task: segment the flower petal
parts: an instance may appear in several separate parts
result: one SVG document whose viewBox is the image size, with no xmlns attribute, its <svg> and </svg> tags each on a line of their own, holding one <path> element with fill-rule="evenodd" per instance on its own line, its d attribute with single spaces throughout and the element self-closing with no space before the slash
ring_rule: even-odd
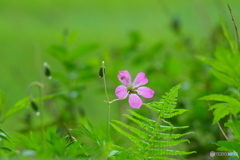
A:
<svg viewBox="0 0 240 160">
<path fill-rule="evenodd" d="M 142 105 L 142 101 L 138 95 L 134 94 L 130 94 L 129 97 L 129 101 L 130 107 L 135 108 L 140 108 Z"/>
<path fill-rule="evenodd" d="M 127 70 L 123 71 L 120 71 L 118 75 L 118 77 L 119 81 L 126 85 L 132 84 L 131 83 L 131 76 Z"/>
<path fill-rule="evenodd" d="M 133 87 L 135 88 L 136 87 L 140 87 L 138 86 L 145 85 L 147 82 L 148 84 L 148 79 L 146 78 L 145 73 L 141 72 L 139 73 L 138 73 L 133 83 Z"/>
<path fill-rule="evenodd" d="M 123 85 L 118 86 L 115 90 L 115 93 L 118 98 L 121 99 L 125 98 L 127 96 L 128 92 L 128 89 Z"/>
<path fill-rule="evenodd" d="M 151 89 L 147 87 L 140 87 L 136 90 L 137 92 L 137 93 L 145 98 L 152 98 L 154 94 L 154 91 Z"/>
</svg>

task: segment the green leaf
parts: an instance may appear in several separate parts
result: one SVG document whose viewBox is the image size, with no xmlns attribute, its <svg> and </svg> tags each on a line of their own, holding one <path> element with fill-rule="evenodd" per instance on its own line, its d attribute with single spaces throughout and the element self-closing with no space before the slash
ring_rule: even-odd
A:
<svg viewBox="0 0 240 160">
<path fill-rule="evenodd" d="M 229 120 L 226 124 L 225 122 L 224 126 L 229 127 L 231 128 L 233 132 L 237 137 L 240 141 L 240 122 L 236 119 L 234 115 L 232 115 L 232 120 Z"/>
<path fill-rule="evenodd" d="M 214 108 L 216 108 L 213 113 L 214 115 L 214 119 L 212 124 L 215 124 L 219 122 L 219 120 L 223 118 L 230 113 L 230 110 L 228 105 L 223 103 L 217 103 L 219 104 L 214 104 L 216 105 L 212 106 L 212 110 Z"/>
<path fill-rule="evenodd" d="M 223 20 L 222 16 L 220 16 L 220 20 L 224 35 L 228 42 L 231 49 L 234 54 L 238 53 L 237 52 L 237 47 L 238 46 L 234 45 L 232 38 L 231 38 L 226 26 L 224 19 Z"/>
<path fill-rule="evenodd" d="M 1 120 L 1 122 L 3 122 L 9 117 L 17 112 L 22 110 L 29 106 L 30 106 L 30 102 L 29 97 L 26 97 L 20 100 L 16 103 L 15 103 L 13 107 L 12 107 L 6 112 Z M 53 94 L 40 98 L 35 98 L 34 100 L 37 102 L 39 102 L 43 100 L 50 99 L 54 97 L 66 94 L 68 92 L 61 92 Z"/>
<path fill-rule="evenodd" d="M 0 134 L 2 132 L 3 133 L 8 136 L 9 136 L 9 134 L 1 128 L 0 129 Z"/>
<path fill-rule="evenodd" d="M 26 97 L 24 98 L 19 101 L 5 113 L 1 121 L 3 122 L 4 121 L 10 116 L 19 111 L 22 110 L 30 105 L 29 97 Z"/>
<path fill-rule="evenodd" d="M 59 72 L 52 72 L 52 77 L 55 77 L 53 78 L 59 81 L 64 85 L 67 85 L 68 83 L 68 78 L 63 74 Z"/>
<path fill-rule="evenodd" d="M 11 152 L 9 151 L 13 151 L 13 150 L 9 148 L 4 146 L 0 146 L 0 149 L 5 150 Z"/>
<path fill-rule="evenodd" d="M 219 146 L 224 147 L 228 149 L 232 150 L 238 153 L 240 153 L 240 143 L 229 141 L 218 141 L 217 144 Z"/>
<path fill-rule="evenodd" d="M 9 140 L 5 134 L 4 133 L 0 133 L 0 138 L 4 139 L 8 141 L 9 141 Z"/>
<path fill-rule="evenodd" d="M 209 141 L 209 144 L 215 144 L 217 143 L 213 141 Z"/>
<path fill-rule="evenodd" d="M 227 103 L 228 109 L 231 112 L 229 113 L 236 114 L 240 111 L 240 102 L 236 99 L 232 97 L 224 95 L 221 95 L 214 94 L 206 96 L 200 98 L 199 100 L 215 101 L 218 101 Z M 209 109 L 213 109 L 217 108 L 217 106 L 213 106 Z M 224 107 L 223 106 L 221 103 L 220 107 L 221 106 L 222 109 Z M 227 107 L 225 106 L 224 106 L 225 109 Z"/>
<path fill-rule="evenodd" d="M 65 46 L 57 44 L 53 44 L 55 45 L 50 46 L 49 51 L 48 51 L 50 55 L 57 59 L 58 60 L 62 61 L 63 60 L 64 60 L 68 52 Z"/>
<path fill-rule="evenodd" d="M 117 150 L 113 150 L 109 153 L 108 157 L 110 157 L 110 158 L 116 154 L 120 152 Z"/>
<path fill-rule="evenodd" d="M 41 98 L 35 98 L 34 100 L 37 102 L 39 102 L 43 100 L 51 99 L 55 97 L 66 95 L 69 93 L 64 91 L 63 92 L 59 92 L 45 96 Z"/>
<path fill-rule="evenodd" d="M 233 86 L 238 87 L 240 86 L 240 84 L 235 81 L 232 77 L 226 74 L 220 72 L 214 69 L 211 69 L 212 74 L 216 77 L 221 81 L 225 83 Z"/>
<path fill-rule="evenodd" d="M 73 45 L 77 39 L 78 37 L 78 32 L 73 32 L 69 35 L 68 39 L 68 43 L 69 45 Z"/>
<path fill-rule="evenodd" d="M 210 60 L 210 59 L 203 56 L 198 55 L 194 57 L 198 58 L 197 59 L 207 64 L 211 65 L 212 60 Z"/>
<path fill-rule="evenodd" d="M 235 135 L 237 136 L 240 141 L 240 122 L 236 119 L 234 115 L 232 115 L 233 127 L 232 126 Z"/>
<path fill-rule="evenodd" d="M 70 61 L 75 60 L 86 54 L 87 54 L 97 49 L 98 47 L 98 45 L 96 44 L 84 44 L 86 45 L 81 45 L 76 48 L 68 54 L 68 60 Z"/>
<path fill-rule="evenodd" d="M 213 74 L 215 76 L 220 80 L 225 83 L 239 88 L 240 86 L 240 71 L 239 73 L 240 67 L 240 58 L 239 54 L 232 54 L 233 50 L 232 52 L 225 48 L 221 46 L 217 46 L 217 47 L 214 53 L 215 59 L 209 59 L 204 57 L 198 56 L 197 58 L 206 63 L 212 66 L 214 68 L 210 70 Z"/>
</svg>

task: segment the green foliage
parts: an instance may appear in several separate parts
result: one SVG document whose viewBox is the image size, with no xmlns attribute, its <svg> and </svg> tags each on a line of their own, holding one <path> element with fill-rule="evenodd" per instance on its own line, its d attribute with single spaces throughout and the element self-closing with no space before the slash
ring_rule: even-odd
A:
<svg viewBox="0 0 240 160">
<path fill-rule="evenodd" d="M 237 43 L 234 43 L 226 27 L 224 20 L 221 17 L 221 24 L 224 35 L 228 43 L 230 48 L 226 48 L 218 45 L 214 53 L 214 59 L 211 59 L 202 57 L 198 57 L 198 58 L 212 67 L 211 72 L 216 78 L 230 86 L 234 87 L 236 88 L 232 89 L 238 97 L 239 93 L 240 81 L 240 56 Z M 212 125 L 217 123 L 226 116 L 229 115 L 229 119 L 227 123 L 224 123 L 224 126 L 231 128 L 232 132 L 235 135 L 230 138 L 224 133 L 225 138 L 231 141 L 218 141 L 215 145 L 219 146 L 218 150 L 231 152 L 235 152 L 240 153 L 240 143 L 235 142 L 230 140 L 240 140 L 240 123 L 237 119 L 238 114 L 240 110 L 240 102 L 238 99 L 239 97 L 236 98 L 233 96 L 217 94 L 213 94 L 200 98 L 200 100 L 214 101 L 221 102 L 210 106 L 209 110 L 213 111 L 214 118 Z M 232 157 L 229 159 L 238 159 L 240 158 Z M 221 128 L 221 133 L 225 131 Z"/>
<path fill-rule="evenodd" d="M 21 157 L 24 159 L 31 159 L 32 157 L 36 157 L 39 159 L 49 159 L 49 157 L 61 158 L 66 159 L 71 158 L 86 159 L 86 155 L 85 150 L 86 146 L 81 146 L 81 141 L 77 141 L 72 135 L 70 136 L 68 135 L 64 136 L 60 134 L 56 127 L 50 127 L 52 128 L 48 128 L 46 132 L 45 131 L 43 135 L 41 134 L 36 134 L 32 132 L 26 135 L 20 134 L 15 137 L 13 141 L 17 144 L 22 148 L 24 148 L 21 152 Z"/>
<path fill-rule="evenodd" d="M 229 141 L 218 141 L 217 144 L 218 146 L 223 147 L 228 150 L 231 150 L 233 153 L 233 151 L 239 153 L 240 153 L 240 143 Z"/>
<path fill-rule="evenodd" d="M 231 128 L 231 129 L 238 140 L 239 142 L 240 140 L 240 123 L 236 118 L 236 117 L 232 115 L 232 120 L 229 120 L 226 124 L 225 122 L 225 126 Z"/>
<path fill-rule="evenodd" d="M 2 154 L 8 152 L 12 152 L 12 149 L 4 145 L 4 141 L 11 142 L 10 140 L 10 136 L 5 130 L 4 131 L 0 125 L 0 160 L 1 158 L 1 152 Z"/>
<path fill-rule="evenodd" d="M 78 63 L 82 61 L 83 62 L 81 58 L 82 58 L 88 54 L 94 51 L 98 48 L 98 45 L 94 43 L 83 44 L 76 46 L 74 45 L 76 41 L 77 37 L 77 34 L 75 33 L 71 33 L 70 35 L 66 29 L 62 36 L 59 44 L 54 44 L 49 47 L 48 53 L 61 63 L 66 70 L 67 72 L 71 74 L 73 71 L 76 75 L 77 74 L 76 71 L 78 71 L 80 67 L 88 68 L 91 67 L 91 64 L 82 63 Z"/>
<path fill-rule="evenodd" d="M 1 49 L 0 87 L 5 94 L 0 94 L 0 122 L 5 123 L 1 126 L 11 134 L 10 141 L 18 133 L 28 135 L 30 130 L 36 139 L 38 145 L 42 145 L 41 140 L 47 140 L 40 135 L 42 124 L 44 129 L 44 134 L 51 134 L 47 129 L 53 125 L 57 125 L 56 137 L 50 137 L 63 142 L 58 145 L 63 147 L 53 152 L 53 147 L 49 147 L 51 153 L 47 157 L 45 149 L 34 150 L 24 145 L 25 140 L 18 143 L 11 143 L 2 138 L 0 146 L 6 146 L 19 153 L 22 157 L 2 156 L 7 150 L 0 150 L 0 159 L 78 159 L 80 157 L 66 158 L 67 155 L 61 155 L 58 151 L 64 151 L 64 138 L 70 148 L 65 153 L 73 156 L 77 152 L 83 152 L 83 159 L 106 159 L 115 155 L 123 156 L 132 155 L 121 153 L 131 151 L 116 148 L 108 153 L 108 146 L 102 144 L 111 144 L 104 136 L 97 134 L 101 132 L 106 133 L 106 107 L 103 101 L 104 96 L 101 81 L 98 77 L 97 72 L 102 60 L 106 61 L 106 65 L 109 99 L 115 97 L 114 90 L 119 82 L 116 77 L 118 71 L 128 69 L 133 75 L 139 72 L 145 72 L 149 80 L 149 87 L 154 89 L 156 96 L 151 100 L 156 101 L 159 96 L 163 94 L 165 90 L 178 83 L 183 81 L 182 94 L 178 101 L 178 108 L 188 109 L 189 113 L 159 121 L 161 125 L 173 128 L 173 125 L 191 124 L 190 130 L 196 133 L 191 139 L 192 146 L 181 142 L 177 147 L 185 151 L 197 150 L 198 154 L 188 155 L 188 159 L 200 160 L 209 158 L 209 151 L 214 150 L 212 145 L 207 145 L 207 140 L 215 141 L 224 138 L 216 126 L 211 126 L 212 119 L 221 123 L 229 117 L 228 122 L 223 129 L 232 141 L 240 141 L 233 134 L 238 137 L 239 115 L 234 116 L 235 120 L 231 118 L 232 108 L 228 102 L 218 101 L 219 109 L 213 107 L 214 119 L 211 112 L 207 112 L 207 105 L 202 101 L 195 101 L 198 97 L 215 93 L 225 94 L 240 101 L 238 77 L 234 72 L 238 71 L 238 61 L 233 61 L 238 54 L 233 31 L 229 32 L 229 27 L 234 28 L 228 12 L 222 12 L 227 19 L 228 25 L 222 19 L 218 25 L 216 17 L 215 3 L 206 0 L 195 3 L 191 1 L 181 2 L 161 1 L 161 5 L 144 1 L 116 1 L 106 0 L 94 3 L 90 1 L 57 1 L 35 1 L 25 0 L 14 3 L 4 0 L 1 3 L 1 28 Z M 36 116 L 31 109 L 29 102 L 23 103 L 18 106 L 13 105 L 26 95 L 25 88 L 27 83 L 35 79 L 44 82 L 43 95 L 47 95 L 61 91 L 68 91 L 62 96 L 54 97 L 36 104 L 40 108 L 41 116 Z M 125 113 L 130 117 L 135 117 L 134 112 L 146 118 L 156 121 L 155 112 L 143 106 L 140 110 Z M 119 101 L 111 107 L 111 118 L 118 118 L 129 104 Z M 80 134 L 73 132 L 74 136 L 85 150 L 78 150 L 78 144 L 73 142 L 69 134 L 64 134 L 63 122 L 70 127 L 78 130 Z M 222 2 L 217 3 L 219 11 L 226 11 L 227 7 L 226 2 L 233 6 L 233 14 L 238 15 L 240 1 Z M 215 63 L 211 70 L 212 74 L 208 72 L 208 66 L 195 59 L 196 52 L 206 56 L 210 67 L 212 62 L 222 58 L 224 62 Z M 50 65 L 52 79 L 43 79 L 39 75 L 43 71 L 40 66 L 42 61 L 47 61 Z M 65 31 L 59 42 L 53 42 L 57 34 L 63 26 L 72 29 L 77 29 L 80 34 L 79 39 L 77 33 L 69 33 Z M 111 140 L 120 145 L 127 148 L 132 145 L 127 138 L 118 139 L 119 137 L 112 134 Z M 147 132 L 127 117 L 121 117 L 124 123 L 143 132 Z M 129 129 L 114 121 L 115 125 L 132 135 L 139 136 Z M 97 128 L 93 129 L 84 123 L 86 116 Z M 16 23 L 14 17 L 23 21 L 18 31 L 14 28 Z M 170 135 L 176 132 L 171 129 L 162 134 Z M 79 122 L 83 123 L 88 132 L 82 127 L 76 127 Z M 192 14 L 199 15 L 207 21 L 203 21 Z M 134 31 L 130 33 L 130 39 L 125 36 L 129 33 L 130 29 Z M 38 157 L 39 153 L 45 154 L 44 158 Z M 154 15 L 161 16 L 158 21 Z M 225 84 L 236 88 L 228 88 Z M 183 110 L 175 113 L 180 115 Z M 210 15 L 209 19 L 203 15 Z M 200 11 L 198 7 L 205 9 Z M 238 21 L 237 15 L 234 20 Z M 8 117 L 3 120 L 7 113 Z M 54 44 L 49 47 L 50 42 Z M 96 50 L 99 45 L 100 50 Z M 48 48 L 49 55 L 46 54 Z M 232 62 L 227 62 L 228 58 Z M 214 74 L 219 80 L 214 78 Z"/>
<path fill-rule="evenodd" d="M 215 59 L 211 59 L 199 56 L 198 57 L 199 59 L 208 64 L 211 66 L 212 66 L 211 72 L 221 81 L 229 85 L 236 87 L 240 87 L 240 71 L 239 73 L 240 67 L 240 55 L 238 54 L 233 54 L 232 52 L 225 48 L 221 46 L 217 46 L 216 50 L 214 53 L 214 55 Z"/>
<path fill-rule="evenodd" d="M 60 41 L 56 44 L 51 45 L 48 50 L 48 54 L 52 56 L 64 69 L 60 71 L 52 70 L 52 83 L 50 84 L 50 88 L 52 92 L 60 91 L 65 89 L 68 93 L 61 97 L 59 100 L 62 106 L 59 110 L 59 117 L 67 123 L 73 125 L 77 125 L 78 116 L 84 117 L 85 113 L 80 105 L 79 101 L 81 101 L 84 94 L 87 88 L 86 82 L 89 82 L 97 77 L 95 72 L 97 67 L 99 69 L 98 63 L 99 61 L 96 57 L 96 60 L 90 58 L 97 52 L 93 52 L 99 47 L 96 43 L 91 43 L 77 44 L 76 41 L 78 37 L 77 32 L 70 33 L 66 29 L 60 38 Z M 73 117 L 70 119 L 65 117 Z M 68 121 L 71 120 L 71 122 Z"/>
<path fill-rule="evenodd" d="M 107 136 L 109 136 L 102 133 L 94 127 L 92 123 L 88 120 L 87 123 L 87 125 L 80 124 L 78 129 L 72 129 L 70 130 L 74 133 L 80 134 L 80 135 L 88 138 L 90 140 L 86 142 L 84 142 L 88 144 L 85 150 L 85 154 L 89 156 L 87 157 L 90 159 L 105 159 L 107 158 L 110 151 L 111 150 L 112 142 L 107 139 Z"/>
<path fill-rule="evenodd" d="M 235 54 L 237 54 L 237 47 L 238 49 L 237 44 L 236 42 L 235 44 L 227 29 L 226 24 L 223 18 L 220 16 L 221 28 L 222 26 L 223 33 L 225 37 L 227 40 L 232 52 Z"/>
<path fill-rule="evenodd" d="M 29 97 L 26 97 L 20 100 L 16 103 L 15 103 L 13 107 L 12 107 L 8 110 L 6 112 L 3 117 L 2 116 L 1 122 L 4 122 L 7 118 L 16 113 L 30 106 L 30 101 Z M 66 93 L 64 92 L 59 92 L 61 93 L 56 93 L 42 97 L 43 98 L 35 98 L 34 101 L 37 102 L 43 101 L 49 99 L 51 99 L 58 96 L 63 95 Z"/>
<path fill-rule="evenodd" d="M 135 145 L 127 149 L 122 147 L 116 146 L 114 152 L 114 154 L 110 154 L 111 158 L 120 159 L 160 159 L 171 160 L 176 159 L 167 156 L 174 155 L 185 155 L 195 153 L 195 151 L 189 152 L 174 150 L 165 148 L 175 146 L 183 142 L 190 142 L 186 139 L 179 139 L 186 135 L 193 133 L 194 132 L 180 133 L 179 134 L 173 133 L 177 130 L 186 128 L 189 126 L 184 126 L 176 127 L 170 122 L 165 120 L 181 114 L 187 110 L 183 109 L 175 109 L 176 105 L 176 98 L 178 94 L 178 91 L 181 85 L 177 85 L 170 90 L 170 92 L 166 93 L 159 102 L 155 102 L 144 104 L 149 110 L 155 112 L 158 118 L 154 120 L 145 117 L 139 114 L 132 110 L 129 110 L 130 115 L 125 114 L 124 116 L 135 123 L 139 127 L 134 127 L 120 121 L 113 120 L 111 124 L 113 128 L 133 142 Z M 165 124 L 167 125 L 162 125 L 162 123 Z"/>
<path fill-rule="evenodd" d="M 236 99 L 232 97 L 224 95 L 219 95 L 213 94 L 215 95 L 211 95 L 205 96 L 199 99 L 201 100 L 214 101 L 218 101 L 223 103 L 219 103 L 212 105 L 209 109 L 209 110 L 213 110 L 214 116 L 213 124 L 215 124 L 220 121 L 219 120 L 223 118 L 227 115 L 231 114 L 236 115 L 240 110 L 240 102 Z"/>
<path fill-rule="evenodd" d="M 6 140 L 10 142 L 8 133 L 1 128 L 0 129 L 0 138 Z"/>
</svg>

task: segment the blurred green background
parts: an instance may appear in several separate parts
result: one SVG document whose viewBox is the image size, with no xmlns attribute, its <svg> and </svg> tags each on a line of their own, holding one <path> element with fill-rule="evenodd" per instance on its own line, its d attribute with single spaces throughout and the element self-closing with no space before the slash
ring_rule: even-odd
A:
<svg viewBox="0 0 240 160">
<path fill-rule="evenodd" d="M 78 79 L 83 89 L 79 87 L 79 93 L 81 97 L 78 102 L 86 116 L 97 126 L 106 126 L 106 107 L 102 81 L 98 76 L 98 71 L 102 61 L 105 60 L 110 99 L 115 99 L 114 88 L 121 83 L 117 80 L 118 71 L 129 70 L 133 77 L 139 72 L 146 72 L 149 79 L 148 86 L 156 91 L 154 100 L 158 100 L 162 94 L 178 83 L 184 83 L 179 96 L 179 107 L 188 108 L 189 112 L 175 122 L 190 126 L 190 130 L 195 132 L 190 149 L 197 150 L 200 157 L 208 154 L 211 150 L 215 150 L 216 146 L 212 146 L 207 142 L 219 140 L 223 137 L 216 126 L 212 126 L 212 116 L 209 112 L 207 104 L 196 100 L 201 96 L 211 93 L 221 93 L 226 91 L 226 86 L 213 77 L 209 71 L 209 67 L 196 59 L 194 55 L 204 55 L 211 56 L 217 43 L 225 44 L 221 31 L 219 18 L 220 14 L 226 22 L 228 29 L 234 38 L 235 34 L 227 4 L 230 4 L 238 26 L 240 26 L 240 1 L 236 0 L 225 1 L 221 0 L 184 0 L 180 1 L 168 0 L 134 0 L 130 1 L 124 0 L 119 1 L 103 0 L 76 1 L 52 0 L 32 1 L 28 0 L 14 1 L 0 0 L 0 88 L 6 96 L 6 110 L 19 100 L 27 96 L 27 87 L 31 82 L 39 80 L 42 74 L 42 62 L 47 61 L 51 67 L 51 71 L 66 73 L 66 71 L 59 61 L 48 54 L 50 46 L 59 42 L 62 34 L 66 29 L 70 33 L 79 33 L 75 45 L 93 43 L 97 44 L 98 48 L 92 52 L 83 56 L 77 61 L 84 70 L 84 64 L 91 69 L 83 73 L 90 79 Z M 7 129 L 13 131 L 24 128 L 24 125 L 11 125 L 19 120 L 23 121 L 25 110 L 12 117 L 2 125 Z M 124 109 L 129 109 L 126 101 L 113 104 L 112 118 L 121 118 L 120 113 L 124 113 Z M 47 80 L 49 93 L 53 83 Z"/>
</svg>

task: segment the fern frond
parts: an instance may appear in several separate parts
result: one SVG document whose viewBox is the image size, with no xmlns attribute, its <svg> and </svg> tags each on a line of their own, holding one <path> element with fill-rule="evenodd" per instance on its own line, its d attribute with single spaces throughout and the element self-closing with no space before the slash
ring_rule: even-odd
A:
<svg viewBox="0 0 240 160">
<path fill-rule="evenodd" d="M 168 112 L 167 110 L 165 114 L 162 114 L 162 118 L 171 118 L 175 116 L 180 115 L 187 111 L 186 109 L 169 109 Z"/>
<path fill-rule="evenodd" d="M 127 132 L 122 130 L 121 128 L 116 125 L 112 123 L 111 124 L 115 130 L 116 130 L 123 135 L 129 138 L 129 141 L 130 139 L 133 143 L 134 142 L 138 144 L 141 140 L 137 137 L 132 135 Z"/>
<path fill-rule="evenodd" d="M 137 158 L 133 152 L 131 152 L 135 150 L 134 146 L 133 148 L 131 148 L 127 149 L 123 147 L 117 145 L 113 145 L 113 148 L 116 153 L 117 150 L 117 153 L 115 155 L 111 156 L 109 156 L 109 158 L 114 159 L 121 159 L 119 160 L 123 159 L 136 160 L 137 160 Z"/>
<path fill-rule="evenodd" d="M 165 131 L 179 129 L 184 129 L 188 128 L 188 126 L 174 127 L 176 126 L 173 127 L 160 125 L 159 127 L 158 125 L 158 130 L 161 131 Z"/>
<path fill-rule="evenodd" d="M 152 103 L 143 104 L 143 106 L 145 106 L 151 110 L 155 111 L 156 113 L 160 113 L 161 111 L 162 110 L 158 109 L 159 107 L 157 106 L 161 105 L 161 102 L 150 102 Z"/>
<path fill-rule="evenodd" d="M 140 126 L 140 127 L 149 132 L 152 132 L 154 128 L 148 124 L 146 124 L 146 123 L 139 120 L 131 116 L 127 115 L 124 116 L 126 117 Z"/>
<path fill-rule="evenodd" d="M 113 122 L 114 122 L 128 129 L 137 135 L 142 138 L 146 138 L 148 135 L 148 134 L 140 130 L 126 124 L 122 122 L 114 120 Z"/>
<path fill-rule="evenodd" d="M 160 156 L 163 155 L 186 155 L 194 153 L 197 153 L 194 151 L 190 152 L 180 151 L 173 150 L 163 149 L 151 149 L 150 151 L 149 149 L 150 155 L 156 155 L 154 156 L 158 155 Z"/>
<path fill-rule="evenodd" d="M 170 139 L 168 138 L 175 139 L 180 138 L 187 135 L 194 133 L 195 132 L 186 132 L 188 133 L 180 134 L 171 134 L 161 133 L 157 134 L 156 138 L 161 139 L 159 138 L 166 139 Z"/>
<path fill-rule="evenodd" d="M 146 118 L 143 116 L 137 113 L 132 110 L 128 110 L 131 114 L 133 116 L 139 119 L 140 120 L 141 120 L 149 124 L 150 125 L 156 124 L 155 123 L 155 121 L 150 119 Z M 127 114 L 123 115 L 126 116 L 126 115 Z"/>
<path fill-rule="evenodd" d="M 154 160 L 178 160 L 174 158 L 170 158 L 165 156 L 158 157 L 160 156 L 155 156 L 157 157 L 152 157 L 149 159 Z"/>
<path fill-rule="evenodd" d="M 158 118 L 155 120 L 147 118 L 132 110 L 127 111 L 131 114 L 124 114 L 125 117 L 135 123 L 138 126 L 131 126 L 125 123 L 115 120 L 111 122 L 112 127 L 120 133 L 125 136 L 135 144 L 128 149 L 119 147 L 118 146 L 119 152 L 117 157 L 121 159 L 128 157 L 134 157 L 133 159 L 141 160 L 143 159 L 172 160 L 176 159 L 173 157 L 167 157 L 170 155 L 176 156 L 177 155 L 185 155 L 194 153 L 196 152 L 189 152 L 174 150 L 170 150 L 169 147 L 176 146 L 181 143 L 186 142 L 190 143 L 188 139 L 179 139 L 185 136 L 190 134 L 194 132 L 180 133 L 173 133 L 181 129 L 189 128 L 186 126 L 175 126 L 171 123 L 165 120 L 175 116 L 180 115 L 187 111 L 186 109 L 175 109 L 177 102 L 178 89 L 182 86 L 178 85 L 169 90 L 171 92 L 166 93 L 159 102 L 154 102 L 143 105 L 154 112 L 158 115 Z"/>
<path fill-rule="evenodd" d="M 153 146 L 163 147 L 168 146 L 175 146 L 179 144 L 179 143 L 186 142 L 190 143 L 190 141 L 186 139 L 181 139 L 183 140 L 175 140 L 167 141 L 155 140 L 149 143 Z"/>
</svg>

